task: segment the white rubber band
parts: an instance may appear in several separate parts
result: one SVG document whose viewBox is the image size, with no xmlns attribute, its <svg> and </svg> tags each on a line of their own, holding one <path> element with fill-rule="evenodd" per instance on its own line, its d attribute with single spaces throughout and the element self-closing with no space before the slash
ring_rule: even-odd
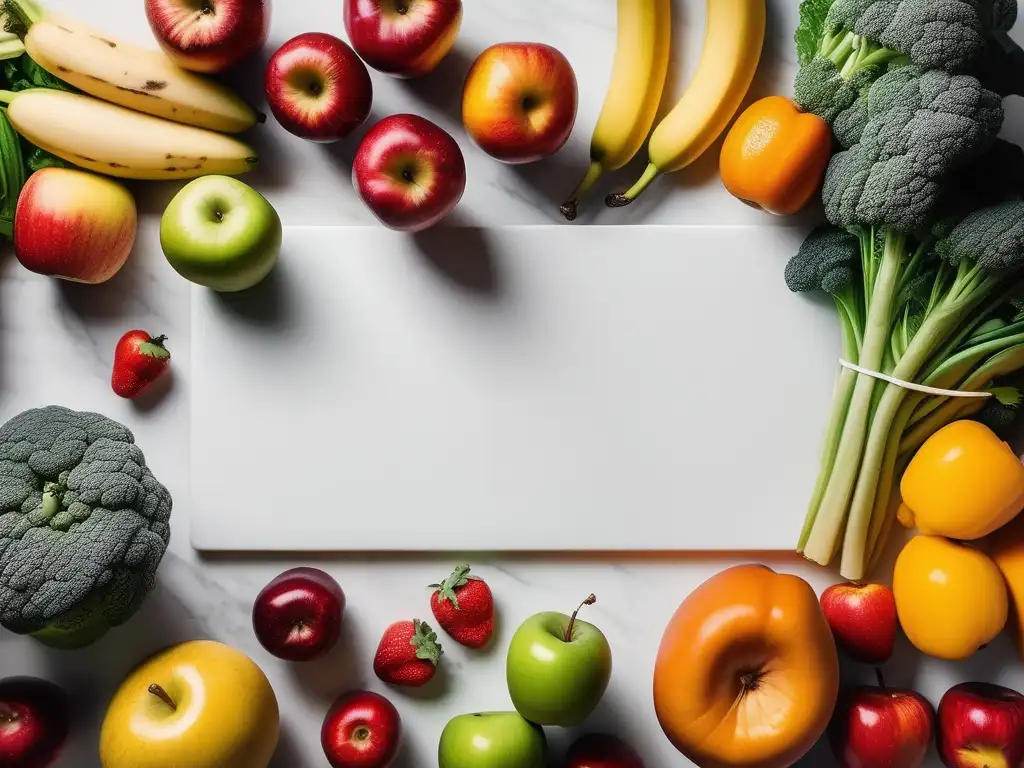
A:
<svg viewBox="0 0 1024 768">
<path fill-rule="evenodd" d="M 992 392 L 978 392 L 942 389 L 905 381 L 876 371 L 869 370 L 840 358 L 838 365 L 856 372 L 906 389 L 937 396 L 967 398 L 987 398 L 992 396 Z"/>
</svg>

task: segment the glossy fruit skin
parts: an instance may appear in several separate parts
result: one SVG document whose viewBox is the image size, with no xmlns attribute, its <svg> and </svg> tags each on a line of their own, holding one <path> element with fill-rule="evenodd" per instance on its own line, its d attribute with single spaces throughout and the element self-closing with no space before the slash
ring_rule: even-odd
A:
<svg viewBox="0 0 1024 768">
<path fill-rule="evenodd" d="M 315 660 L 324 656 L 336 645 L 340 636 L 343 616 L 346 603 L 345 595 L 336 580 L 322 570 L 306 567 L 298 567 L 283 572 L 264 587 L 254 602 L 252 614 L 253 627 L 258 640 L 269 653 L 284 660 L 299 662 Z"/>
<path fill-rule="evenodd" d="M 461 28 L 463 9 L 461 0 L 406 0 L 403 13 L 396 11 L 394 0 L 344 0 L 344 20 L 347 33 L 360 57 L 373 69 L 398 77 L 417 77 L 434 70 L 453 47 Z"/>
<path fill-rule="evenodd" d="M 1019 653 L 1024 657 L 1024 516 L 1019 516 L 1013 521 L 990 538 L 991 556 L 1002 574 L 1007 586 L 1011 606 L 1009 628 L 1016 647 Z"/>
<path fill-rule="evenodd" d="M 1006 625 L 1008 613 L 1008 596 L 1003 578 L 994 562 L 975 548 L 939 537 L 919 535 L 909 541 L 897 558 L 894 571 L 893 588 L 899 619 L 905 633 L 915 647 L 927 654 L 946 660 L 964 660 L 993 640 Z"/>
<path fill-rule="evenodd" d="M 52 167 L 33 173 L 21 191 L 15 212 L 14 233 L 14 253 L 24 267 L 39 274 L 90 284 L 102 283 L 114 276 L 129 258 L 135 239 L 137 228 L 137 208 L 133 197 L 126 187 L 111 179 L 78 170 Z"/>
<path fill-rule="evenodd" d="M 944 764 L 949 768 L 1021 768 L 1024 764 L 1024 696 L 1011 689 L 987 683 L 971 682 L 956 685 L 944 694 L 938 708 L 938 748 Z"/>
<path fill-rule="evenodd" d="M 554 154 L 566 143 L 574 126 L 578 104 L 578 88 L 573 68 L 563 54 L 550 46 L 537 43 L 504 43 L 492 46 L 481 53 L 472 66 L 466 80 L 463 96 L 463 122 L 468 133 L 483 151 L 502 162 L 517 164 L 533 162 Z"/>
<path fill-rule="evenodd" d="M 865 664 L 880 665 L 889 660 L 893 654 L 899 626 L 895 600 L 890 588 L 882 584 L 869 584 L 861 585 L 849 583 L 833 585 L 824 591 L 820 599 L 823 613 L 839 646 L 853 659 Z"/>
<path fill-rule="evenodd" d="M 279 735 L 279 711 L 276 697 L 266 676 L 255 662 L 240 651 L 218 642 L 204 640 L 186 642 L 160 651 L 139 665 L 124 680 L 110 703 L 100 734 L 99 755 L 102 768 L 168 768 L 175 765 L 191 768 L 267 768 L 277 747 Z M 179 703 L 175 710 L 160 701 L 149 691 L 155 683 Z"/>
<path fill-rule="evenodd" d="M 815 114 L 801 112 L 793 101 L 781 96 L 769 96 L 753 103 L 739 116 L 727 134 L 720 156 L 720 172 L 724 186 L 732 195 L 749 204 L 776 215 L 792 215 L 803 209 L 818 192 L 832 154 L 832 133 L 830 125 Z"/>
<path fill-rule="evenodd" d="M 249 58 L 261 49 L 269 35 L 271 16 L 270 0 L 210 0 L 211 14 L 197 13 L 190 8 L 178 10 L 181 6 L 193 6 L 183 0 L 146 0 L 145 8 L 147 19 L 161 47 L 170 59 L 181 68 L 208 74 L 219 73 Z M 190 25 L 182 25 L 182 15 L 194 17 Z M 217 17 L 207 21 L 208 16 Z"/>
<path fill-rule="evenodd" d="M 517 712 L 483 712 L 458 716 L 451 719 L 442 731 L 438 749 L 438 768 L 546 768 L 546 739 L 542 728 L 524 719 Z"/>
<path fill-rule="evenodd" d="M 470 566 L 460 564 L 451 575 L 437 585 L 430 585 L 436 589 L 431 596 L 431 607 L 433 615 L 443 630 L 461 645 L 475 649 L 485 647 L 494 633 L 494 602 L 491 590 L 484 580 L 470 575 Z"/>
<path fill-rule="evenodd" d="M 417 115 L 401 114 L 383 119 L 369 130 L 358 147 L 353 167 L 353 184 L 358 195 L 380 222 L 391 229 L 412 232 L 424 230 L 436 224 L 453 210 L 461 199 L 466 187 L 466 166 L 462 152 L 454 138 L 435 124 Z"/>
<path fill-rule="evenodd" d="M 393 685 L 409 687 L 422 687 L 432 680 L 444 652 L 435 633 L 428 624 L 415 619 L 411 621 L 401 621 L 391 624 L 384 632 L 374 657 L 373 664 L 374 672 L 381 681 Z"/>
<path fill-rule="evenodd" d="M 66 695 L 62 689 L 49 681 L 27 677 L 0 678 L 0 766 L 7 768 L 47 768 L 55 763 L 62 753 L 70 731 L 70 706 Z"/>
<path fill-rule="evenodd" d="M 618 737 L 608 734 L 588 734 L 581 737 L 570 747 L 564 762 L 564 768 L 644 768 L 643 762 L 634 750 Z"/>
<path fill-rule="evenodd" d="M 841 695 L 828 730 L 829 741 L 832 751 L 842 768 L 918 768 L 923 765 L 933 736 L 935 716 L 931 704 L 917 692 L 873 687 L 858 687 Z"/>
<path fill-rule="evenodd" d="M 988 535 L 1013 519 L 1024 506 L 1024 466 L 1008 445 L 986 426 L 976 421 L 964 420 L 954 422 L 939 430 L 922 445 L 906 469 L 901 482 L 901 492 L 904 504 L 911 510 L 918 529 L 923 534 L 942 536 L 960 540 L 974 540 Z"/>
<path fill-rule="evenodd" d="M 169 366 L 171 356 L 164 344 L 167 338 L 162 336 L 154 337 L 143 330 L 132 330 L 123 335 L 116 346 L 115 351 L 111 382 L 114 393 L 123 398 L 133 398 L 140 395 L 165 373 Z"/>
<path fill-rule="evenodd" d="M 401 719 L 398 711 L 388 699 L 376 693 L 368 691 L 357 691 L 340 696 L 327 713 L 321 731 L 321 745 L 332 768 L 387 768 L 393 763 L 401 744 Z"/>
<path fill-rule="evenodd" d="M 612 652 L 606 637 L 596 626 L 576 618 L 571 643 L 563 641 L 570 617 L 562 613 L 549 611 L 536 614 L 523 622 L 514 634 L 507 651 L 506 678 L 510 696 L 517 711 L 527 720 L 542 726 L 549 725 L 572 727 L 579 725 L 594 711 L 604 694 L 610 680 L 612 668 Z"/>
<path fill-rule="evenodd" d="M 346 138 L 365 121 L 370 112 L 373 96 L 372 84 L 366 67 L 349 45 L 335 36 L 324 33 L 306 33 L 291 39 L 279 48 L 270 59 L 265 76 L 265 91 L 271 111 L 279 123 L 293 135 L 319 143 L 332 143 Z"/>
<path fill-rule="evenodd" d="M 731 567 L 704 582 L 683 601 L 664 632 L 657 658 L 654 677 L 654 706 L 663 731 L 678 750 L 698 765 L 720 768 L 787 768 L 808 752 L 827 727 L 840 689 L 837 650 L 813 589 L 799 577 L 776 573 L 766 566 L 750 564 Z"/>
</svg>

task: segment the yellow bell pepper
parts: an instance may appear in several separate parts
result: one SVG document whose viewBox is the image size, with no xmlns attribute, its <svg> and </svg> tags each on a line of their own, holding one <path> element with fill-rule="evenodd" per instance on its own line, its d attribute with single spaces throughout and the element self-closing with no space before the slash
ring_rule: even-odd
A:
<svg viewBox="0 0 1024 768">
<path fill-rule="evenodd" d="M 1011 634 L 1019 652 L 1024 656 L 1024 515 L 1020 515 L 1013 521 L 990 537 L 992 558 L 1001 572 L 1007 584 L 1011 603 Z"/>
<path fill-rule="evenodd" d="M 801 112 L 794 102 L 781 96 L 770 96 L 754 103 L 742 113 L 728 133 L 720 157 L 720 173 L 726 189 L 744 202 L 777 215 L 792 215 L 804 208 L 818 190 L 831 157 L 832 139 L 830 125 L 816 115 Z"/>
<path fill-rule="evenodd" d="M 946 660 L 964 660 L 992 641 L 1003 629 L 1008 619 L 1009 603 L 1006 586 L 999 569 L 989 557 L 971 546 L 939 537 L 919 535 L 909 541 L 897 558 L 893 578 L 893 590 L 900 624 L 913 645 L 922 652 Z"/>
<path fill-rule="evenodd" d="M 902 500 L 912 519 L 901 518 L 906 523 L 912 522 L 922 534 L 938 535 L 960 540 L 981 539 L 1009 522 L 1024 508 L 1024 466 L 1008 445 L 997 437 L 989 428 L 977 422 L 964 420 L 951 423 L 937 432 L 922 445 L 904 473 L 901 483 Z"/>
</svg>

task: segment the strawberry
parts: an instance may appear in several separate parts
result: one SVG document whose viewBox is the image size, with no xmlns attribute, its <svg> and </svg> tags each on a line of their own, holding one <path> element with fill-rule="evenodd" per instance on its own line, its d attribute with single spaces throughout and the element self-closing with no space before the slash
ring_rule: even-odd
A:
<svg viewBox="0 0 1024 768">
<path fill-rule="evenodd" d="M 139 395 L 166 371 L 170 362 L 170 353 L 164 345 L 166 336 L 152 337 L 142 330 L 133 330 L 123 335 L 116 346 L 111 383 L 114 393 L 123 398 L 133 398 Z"/>
<path fill-rule="evenodd" d="M 385 683 L 410 687 L 421 687 L 432 679 L 443 653 L 435 632 L 424 622 L 415 619 L 411 621 L 402 621 L 394 623 L 386 629 L 376 652 L 373 665 L 376 675 Z"/>
<path fill-rule="evenodd" d="M 442 629 L 461 645 L 476 649 L 483 647 L 489 642 L 494 630 L 494 605 L 492 593 L 488 585 L 481 579 L 469 576 L 470 565 L 458 565 L 450 576 L 439 584 L 429 585 L 435 590 L 431 597 L 432 612 Z"/>
</svg>

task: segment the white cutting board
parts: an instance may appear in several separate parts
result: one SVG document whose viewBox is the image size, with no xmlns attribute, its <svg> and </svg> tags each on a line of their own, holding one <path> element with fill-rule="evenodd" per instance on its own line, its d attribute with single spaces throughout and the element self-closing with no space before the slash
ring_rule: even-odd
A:
<svg viewBox="0 0 1024 768">
<path fill-rule="evenodd" d="M 198 288 L 193 291 L 192 481 L 192 543 L 202 550 L 777 550 L 793 548 L 803 519 L 836 368 L 838 330 L 829 304 L 790 294 L 783 283 L 783 266 L 805 233 L 787 228 L 583 227 L 557 226 L 489 230 L 441 228 L 413 237 L 377 228 L 288 228 L 280 264 L 266 283 L 244 294 L 224 297 Z"/>
</svg>

